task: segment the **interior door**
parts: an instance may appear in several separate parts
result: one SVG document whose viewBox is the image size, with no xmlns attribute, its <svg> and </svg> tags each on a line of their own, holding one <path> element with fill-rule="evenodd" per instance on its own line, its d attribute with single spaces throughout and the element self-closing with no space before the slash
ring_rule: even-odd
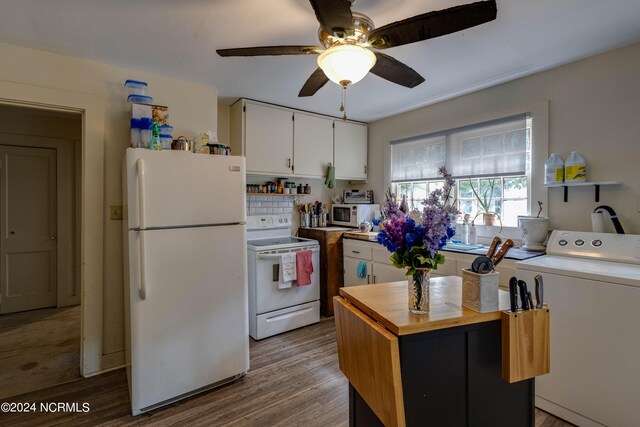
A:
<svg viewBox="0 0 640 427">
<path fill-rule="evenodd" d="M 0 313 L 8 313 L 55 306 L 57 301 L 57 261 L 56 172 L 56 153 L 55 149 L 23 147 L 0 146 L 0 215 L 1 219 L 0 280 Z"/>
</svg>

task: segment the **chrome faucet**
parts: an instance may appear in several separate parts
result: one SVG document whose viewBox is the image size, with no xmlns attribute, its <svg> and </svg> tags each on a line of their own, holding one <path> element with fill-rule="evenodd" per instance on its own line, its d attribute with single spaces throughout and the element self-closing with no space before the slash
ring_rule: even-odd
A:
<svg viewBox="0 0 640 427">
<path fill-rule="evenodd" d="M 618 235 L 619 234 L 625 234 L 625 233 L 614 209 L 606 205 L 602 205 L 595 208 L 593 213 L 600 213 L 604 211 L 608 213 L 611 220 Z"/>
</svg>

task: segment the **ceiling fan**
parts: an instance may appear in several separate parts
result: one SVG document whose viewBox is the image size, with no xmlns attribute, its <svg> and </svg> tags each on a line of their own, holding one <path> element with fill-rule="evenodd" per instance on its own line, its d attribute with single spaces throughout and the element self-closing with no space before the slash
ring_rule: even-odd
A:
<svg viewBox="0 0 640 427">
<path fill-rule="evenodd" d="M 312 96 L 330 80 L 340 85 L 344 88 L 362 79 L 369 71 L 384 79 L 411 89 L 426 80 L 413 69 L 388 55 L 377 51 L 429 39 L 456 32 L 494 20 L 497 14 L 496 0 L 481 1 L 422 14 L 374 29 L 373 21 L 366 15 L 351 11 L 351 7 L 355 0 L 309 0 L 320 24 L 318 32 L 319 40 L 323 46 L 276 46 L 218 49 L 217 53 L 222 57 L 243 56 L 288 55 L 318 55 L 318 67 L 305 83 L 299 93 L 299 97 Z"/>
</svg>

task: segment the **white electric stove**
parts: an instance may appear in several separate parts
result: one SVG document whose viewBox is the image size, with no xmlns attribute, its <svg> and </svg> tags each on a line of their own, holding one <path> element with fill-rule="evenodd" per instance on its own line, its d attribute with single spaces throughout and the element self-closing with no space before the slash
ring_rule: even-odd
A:
<svg viewBox="0 0 640 427">
<path fill-rule="evenodd" d="M 640 235 L 627 235 L 556 230 L 551 234 L 547 248 L 547 255 L 516 263 L 516 276 L 532 287 L 536 275 L 542 275 L 544 286 L 544 302 L 549 305 L 551 315 L 550 336 L 551 373 L 536 378 L 536 406 L 561 418 L 581 426 L 627 426 L 638 425 L 637 401 L 640 396 L 640 257 Z"/>
<path fill-rule="evenodd" d="M 319 280 L 320 274 L 319 243 L 315 240 L 291 236 L 292 215 L 247 216 L 248 279 L 249 289 L 249 332 L 251 337 L 258 340 L 320 321 L 320 287 Z M 280 280 L 280 262 L 282 254 L 310 250 L 312 254 L 313 272 L 311 276 L 311 284 L 299 287 L 295 281 L 290 287 L 282 288 Z"/>
</svg>

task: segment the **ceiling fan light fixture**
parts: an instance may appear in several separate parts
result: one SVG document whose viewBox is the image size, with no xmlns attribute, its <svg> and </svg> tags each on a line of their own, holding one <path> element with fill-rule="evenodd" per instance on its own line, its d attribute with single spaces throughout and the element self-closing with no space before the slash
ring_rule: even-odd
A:
<svg viewBox="0 0 640 427">
<path fill-rule="evenodd" d="M 356 45 L 346 44 L 341 44 L 330 48 L 320 54 L 317 61 L 318 65 L 329 79 L 339 85 L 352 84 L 356 83 L 366 76 L 369 71 L 376 63 L 376 55 L 368 49 Z"/>
</svg>

